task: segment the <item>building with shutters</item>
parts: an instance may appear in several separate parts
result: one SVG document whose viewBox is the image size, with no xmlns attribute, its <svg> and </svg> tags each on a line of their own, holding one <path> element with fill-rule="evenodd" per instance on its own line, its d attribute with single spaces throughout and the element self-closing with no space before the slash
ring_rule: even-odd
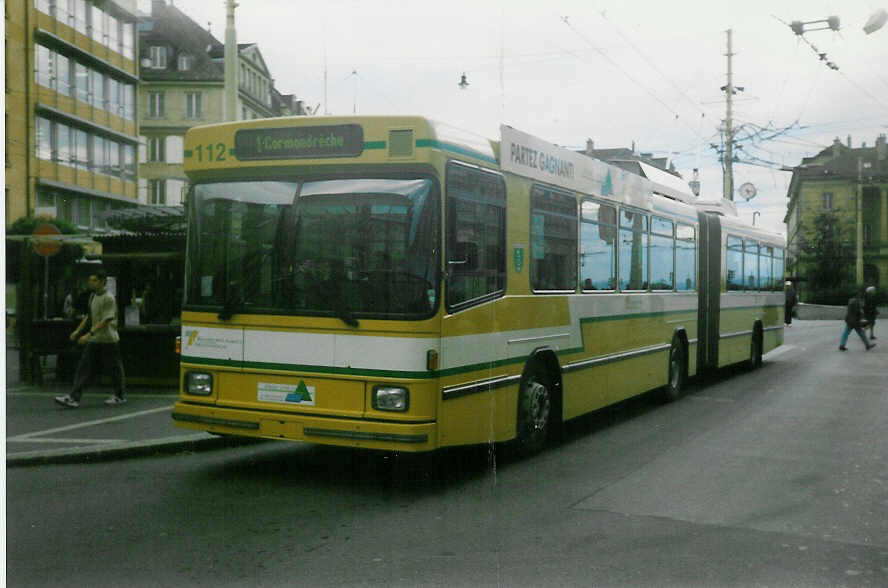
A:
<svg viewBox="0 0 888 588">
<path fill-rule="evenodd" d="M 174 5 L 163 0 L 153 0 L 150 14 L 140 15 L 138 30 L 140 42 L 139 58 L 141 83 L 139 93 L 140 114 L 139 201 L 154 205 L 180 205 L 184 200 L 186 181 L 183 166 L 183 148 L 185 134 L 189 127 L 237 119 L 263 118 L 294 114 L 305 114 L 302 104 L 291 95 L 281 95 L 274 87 L 274 81 L 256 44 L 238 44 L 238 90 L 236 111 L 232 117 L 224 113 L 225 95 L 224 44 Z"/>
</svg>

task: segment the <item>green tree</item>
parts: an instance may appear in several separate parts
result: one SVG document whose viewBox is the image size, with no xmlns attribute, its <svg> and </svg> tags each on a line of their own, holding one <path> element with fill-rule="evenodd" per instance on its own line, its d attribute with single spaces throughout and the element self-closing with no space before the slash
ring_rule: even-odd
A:
<svg viewBox="0 0 888 588">
<path fill-rule="evenodd" d="M 845 291 L 851 284 L 851 271 L 854 266 L 854 258 L 853 243 L 843 238 L 844 228 L 838 216 L 832 211 L 820 213 L 813 221 L 813 230 L 802 246 L 807 268 L 808 289 L 810 293 Z"/>
</svg>

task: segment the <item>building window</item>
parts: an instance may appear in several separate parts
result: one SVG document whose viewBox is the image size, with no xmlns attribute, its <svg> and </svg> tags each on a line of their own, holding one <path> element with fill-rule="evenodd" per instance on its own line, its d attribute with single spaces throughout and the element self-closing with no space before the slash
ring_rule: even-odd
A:
<svg viewBox="0 0 888 588">
<path fill-rule="evenodd" d="M 863 223 L 862 226 L 863 239 L 863 243 L 867 245 L 871 244 L 872 240 L 872 225 L 869 223 Z"/>
<path fill-rule="evenodd" d="M 188 54 L 180 54 L 178 58 L 178 67 L 179 71 L 190 71 L 192 67 L 192 56 Z"/>
<path fill-rule="evenodd" d="M 148 146 L 147 160 L 150 162 L 165 162 L 165 141 L 163 137 L 149 137 L 147 148 Z"/>
<path fill-rule="evenodd" d="M 75 63 L 75 76 L 76 98 L 83 102 L 88 104 L 90 100 L 90 73 L 88 68 L 84 65 L 80 63 Z"/>
<path fill-rule="evenodd" d="M 161 205 L 166 204 L 166 184 L 164 179 L 153 179 L 148 181 L 148 203 L 150 204 Z"/>
<path fill-rule="evenodd" d="M 55 54 L 49 49 L 41 45 L 35 45 L 36 76 L 36 80 L 38 84 L 48 88 L 54 88 Z"/>
<path fill-rule="evenodd" d="M 100 72 L 96 70 L 91 70 L 92 86 L 93 106 L 97 108 L 106 109 L 105 98 L 105 76 Z"/>
<path fill-rule="evenodd" d="M 202 116 L 201 101 L 201 92 L 185 92 L 185 118 L 199 119 Z"/>
<path fill-rule="evenodd" d="M 135 155 L 134 146 L 127 144 L 123 144 L 123 174 L 124 180 L 131 181 L 135 181 L 136 177 L 135 160 Z"/>
<path fill-rule="evenodd" d="M 165 116 L 164 97 L 164 92 L 148 92 L 148 116 L 152 118 L 161 118 Z"/>
<path fill-rule="evenodd" d="M 57 85 L 57 92 L 66 96 L 71 96 L 71 82 L 70 61 L 66 56 L 59 54 L 56 55 L 57 63 Z"/>
<path fill-rule="evenodd" d="M 36 155 L 39 159 L 52 160 L 52 146 L 51 129 L 52 125 L 51 120 L 38 116 L 36 120 Z"/>
<path fill-rule="evenodd" d="M 157 69 L 166 69 L 167 65 L 167 47 L 163 46 L 150 46 L 150 55 L 151 67 Z"/>
<path fill-rule="evenodd" d="M 823 192 L 822 195 L 822 209 L 827 210 L 832 210 L 833 206 L 833 193 L 829 192 Z"/>
</svg>

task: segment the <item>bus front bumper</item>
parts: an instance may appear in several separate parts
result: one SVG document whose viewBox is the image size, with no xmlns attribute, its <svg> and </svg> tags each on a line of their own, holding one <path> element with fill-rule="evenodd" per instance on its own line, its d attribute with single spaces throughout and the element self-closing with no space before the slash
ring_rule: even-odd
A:
<svg viewBox="0 0 888 588">
<path fill-rule="evenodd" d="M 268 439 L 296 441 L 372 449 L 414 452 L 430 451 L 437 448 L 437 432 L 435 423 L 405 423 L 368 421 L 297 414 L 262 412 L 180 402 L 175 403 L 172 416 L 177 427 L 206 431 L 211 433 Z"/>
</svg>

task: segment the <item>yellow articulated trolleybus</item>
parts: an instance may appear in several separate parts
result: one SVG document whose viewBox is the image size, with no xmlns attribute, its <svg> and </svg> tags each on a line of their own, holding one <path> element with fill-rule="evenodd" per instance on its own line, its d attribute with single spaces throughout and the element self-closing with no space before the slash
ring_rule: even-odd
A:
<svg viewBox="0 0 888 588">
<path fill-rule="evenodd" d="M 188 130 L 184 164 L 189 178 L 187 260 L 181 340 L 181 392 L 172 414 L 177 426 L 223 434 L 401 451 L 427 451 L 442 447 L 513 440 L 524 452 L 538 451 L 561 422 L 659 387 L 667 399 L 678 398 L 689 376 L 743 360 L 757 367 L 763 353 L 783 343 L 783 239 L 700 207 L 665 174 L 654 180 L 559 147 L 503 125 L 499 141 L 490 141 L 420 117 L 393 117 L 300 117 L 219 124 Z"/>
</svg>

